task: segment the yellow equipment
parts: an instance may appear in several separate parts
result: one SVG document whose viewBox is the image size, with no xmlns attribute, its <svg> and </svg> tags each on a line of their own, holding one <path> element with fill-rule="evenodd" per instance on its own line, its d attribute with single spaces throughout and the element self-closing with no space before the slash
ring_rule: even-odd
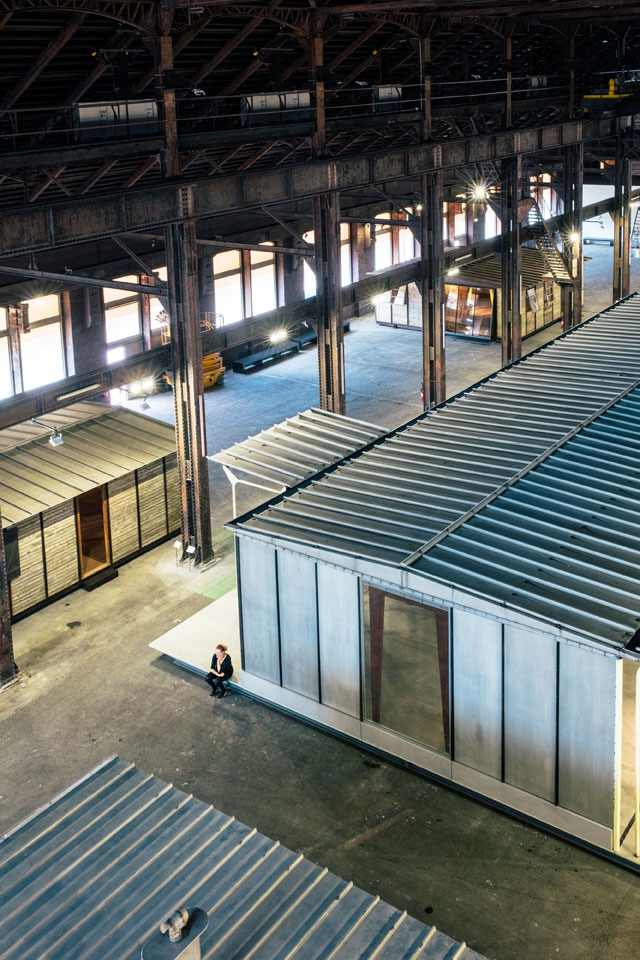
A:
<svg viewBox="0 0 640 960">
<path fill-rule="evenodd" d="M 203 356 L 203 375 L 204 387 L 210 387 L 223 380 L 226 369 L 223 365 L 221 354 L 216 352 Z M 215 329 L 216 325 L 215 321 L 218 316 L 210 313 L 201 314 L 200 326 L 203 333 Z M 163 345 L 170 343 L 170 326 L 168 321 L 161 326 L 161 341 Z M 171 376 L 166 370 L 163 374 L 163 380 L 168 386 L 173 387 Z"/>
</svg>

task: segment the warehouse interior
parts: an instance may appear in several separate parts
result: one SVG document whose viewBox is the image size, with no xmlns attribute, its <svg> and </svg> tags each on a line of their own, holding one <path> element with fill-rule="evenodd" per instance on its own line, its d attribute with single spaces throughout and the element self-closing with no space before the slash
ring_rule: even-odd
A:
<svg viewBox="0 0 640 960">
<path fill-rule="evenodd" d="M 636 756 L 636 650 L 622 651 L 615 680 L 616 807 L 606 808 L 627 864 L 609 861 L 602 844 L 501 801 L 460 776 L 455 783 L 383 744 L 324 722 L 319 714 L 247 681 L 248 620 L 237 592 L 242 552 L 233 541 L 270 498 L 276 515 L 313 476 L 292 466 L 302 451 L 320 472 L 395 436 L 406 424 L 466 405 L 475 385 L 544 357 L 546 343 L 571 344 L 640 288 L 640 4 L 633 0 L 352 0 L 226 0 L 0 0 L 0 834 L 116 754 L 283 844 L 462 944 L 491 959 L 633 955 L 637 939 Z M 443 674 L 455 670 L 445 628 L 434 614 L 427 657 L 414 668 L 398 659 L 399 687 L 364 688 L 354 711 L 466 765 L 456 742 L 455 707 Z M 621 322 L 615 350 L 602 342 L 591 389 L 619 396 L 623 374 L 639 360 L 634 333 Z M 201 675 L 217 642 L 230 643 L 237 674 L 224 701 L 211 700 Z M 345 671 L 349 627 L 339 619 L 341 586 L 336 580 L 330 663 Z M 558 385 L 548 417 L 561 426 L 576 396 L 566 377 Z M 303 566 L 283 563 L 279 590 L 306 597 Z M 377 587 L 363 585 L 357 642 L 371 627 Z M 258 563 L 254 596 L 261 631 L 269 616 L 261 598 L 271 573 Z M 397 608 L 403 632 L 423 629 L 408 592 Z M 613 496 L 636 497 L 636 468 L 628 457 Z M 413 714 L 406 689 L 426 690 L 431 713 Z M 470 440 L 447 439 L 453 461 L 467 457 Z M 518 448 L 518 427 L 508 394 L 502 402 Z M 360 670 L 371 672 L 371 651 L 362 646 Z M 285 447 L 301 421 L 307 426 L 290 452 Z M 401 485 L 391 484 L 384 497 L 401 497 Z"/>
</svg>

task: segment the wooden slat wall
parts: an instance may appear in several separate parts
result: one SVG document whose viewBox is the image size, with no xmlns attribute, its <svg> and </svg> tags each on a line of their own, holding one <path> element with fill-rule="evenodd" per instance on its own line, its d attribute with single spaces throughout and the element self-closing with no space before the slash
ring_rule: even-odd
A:
<svg viewBox="0 0 640 960">
<path fill-rule="evenodd" d="M 135 473 L 130 473 L 111 481 L 108 485 L 108 492 L 112 562 L 116 563 L 140 550 Z"/>
<path fill-rule="evenodd" d="M 168 521 L 169 533 L 180 530 L 181 526 L 181 504 L 179 484 L 179 479 L 177 467 L 177 455 L 173 454 L 164 458 L 165 462 L 166 486 Z"/>
<path fill-rule="evenodd" d="M 40 518 L 39 514 L 17 524 L 21 572 L 20 576 L 11 581 L 12 615 L 16 615 L 46 599 Z"/>
<path fill-rule="evenodd" d="M 142 548 L 167 535 L 167 523 L 163 465 L 162 459 L 137 469 L 141 543 Z"/>
<path fill-rule="evenodd" d="M 74 500 L 69 500 L 42 513 L 47 579 L 48 595 L 52 596 L 79 581 L 77 536 Z"/>
</svg>

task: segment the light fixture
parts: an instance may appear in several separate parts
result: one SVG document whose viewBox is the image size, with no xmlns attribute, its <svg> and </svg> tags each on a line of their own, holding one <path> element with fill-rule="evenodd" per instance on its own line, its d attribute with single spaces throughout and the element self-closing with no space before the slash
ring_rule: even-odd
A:
<svg viewBox="0 0 640 960">
<path fill-rule="evenodd" d="M 59 429 L 55 426 L 50 426 L 41 422 L 35 418 L 31 418 L 30 422 L 43 428 L 50 431 L 49 443 L 54 447 L 57 447 L 63 444 L 63 438 Z"/>
<path fill-rule="evenodd" d="M 150 409 L 150 405 L 147 401 L 147 398 L 148 397 L 144 396 L 141 398 L 140 409 L 144 411 Z"/>
<path fill-rule="evenodd" d="M 419 213 L 421 212 L 423 208 L 423 204 L 422 203 L 418 203 L 415 207 L 415 210 Z"/>
<path fill-rule="evenodd" d="M 571 231 L 569 234 L 569 241 L 573 244 L 578 243 L 580 239 L 580 233 L 576 231 Z"/>
<path fill-rule="evenodd" d="M 269 340 L 271 344 L 276 344 L 284 342 L 288 338 L 288 334 L 286 328 L 279 328 L 273 330 L 269 335 Z"/>
<path fill-rule="evenodd" d="M 456 266 L 457 267 L 453 267 L 446 272 L 447 277 L 448 276 L 453 276 L 459 274 L 460 270 L 460 268 Z"/>
<path fill-rule="evenodd" d="M 483 183 L 479 183 L 477 184 L 473 184 L 470 195 L 471 201 L 478 203 L 484 203 L 488 200 L 489 194 L 489 189 L 487 185 Z"/>
<path fill-rule="evenodd" d="M 372 302 L 374 306 L 379 306 L 385 303 L 387 299 L 385 294 L 378 294 L 372 298 Z"/>
</svg>

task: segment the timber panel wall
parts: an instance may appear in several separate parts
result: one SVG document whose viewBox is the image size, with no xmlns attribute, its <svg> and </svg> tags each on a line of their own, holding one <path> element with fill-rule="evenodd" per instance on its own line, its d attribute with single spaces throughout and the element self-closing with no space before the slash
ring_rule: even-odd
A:
<svg viewBox="0 0 640 960">
<path fill-rule="evenodd" d="M 69 500 L 42 513 L 42 518 L 47 576 L 47 590 L 50 597 L 79 582 L 77 536 L 74 501 Z"/>
<path fill-rule="evenodd" d="M 142 548 L 167 535 L 167 521 L 163 462 L 159 460 L 136 470 L 138 485 L 138 503 L 140 518 L 140 540 Z"/>
<path fill-rule="evenodd" d="M 168 532 L 172 532 L 180 529 L 181 525 L 181 503 L 178 472 L 177 467 L 177 455 L 173 454 L 164 458 L 165 468 L 166 488 L 168 523 Z"/>
<path fill-rule="evenodd" d="M 39 514 L 16 525 L 18 533 L 18 543 L 21 571 L 20 576 L 11 581 L 12 614 L 16 615 L 46 599 L 40 518 Z"/>
<path fill-rule="evenodd" d="M 138 513 L 135 474 L 130 473 L 111 481 L 108 486 L 110 529 L 112 562 L 116 563 L 135 553 L 140 549 L 138 521 Z"/>
</svg>

